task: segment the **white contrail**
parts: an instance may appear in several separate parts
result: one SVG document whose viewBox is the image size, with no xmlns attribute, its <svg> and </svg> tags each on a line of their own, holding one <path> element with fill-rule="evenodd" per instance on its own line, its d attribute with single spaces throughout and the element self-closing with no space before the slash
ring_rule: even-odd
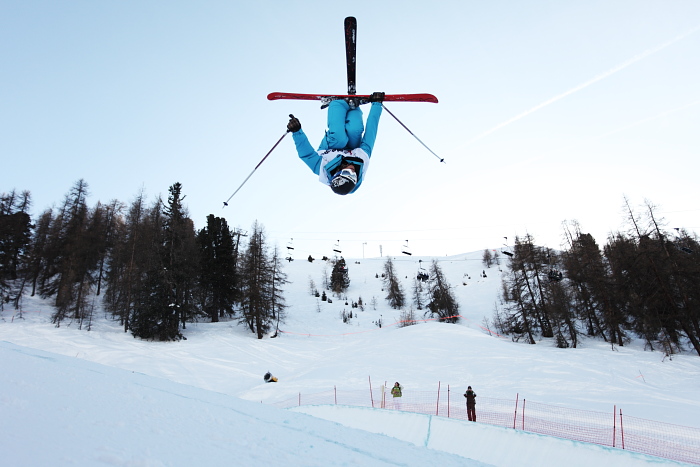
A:
<svg viewBox="0 0 700 467">
<path fill-rule="evenodd" d="M 469 141 L 466 145 L 470 145 L 494 132 L 559 100 L 591 85 L 614 74 L 635 63 L 685 38 L 700 29 L 700 24 L 689 31 L 674 38 L 660 45 L 647 50 L 641 53 L 605 72 L 575 87 L 544 102 L 494 127 Z"/>
<path fill-rule="evenodd" d="M 595 139 L 598 140 L 606 137 L 626 130 L 650 121 L 663 117 L 688 108 L 696 105 L 700 104 L 700 99 L 691 102 L 683 106 L 660 113 L 660 114 L 637 121 L 612 131 L 603 134 Z"/>
</svg>

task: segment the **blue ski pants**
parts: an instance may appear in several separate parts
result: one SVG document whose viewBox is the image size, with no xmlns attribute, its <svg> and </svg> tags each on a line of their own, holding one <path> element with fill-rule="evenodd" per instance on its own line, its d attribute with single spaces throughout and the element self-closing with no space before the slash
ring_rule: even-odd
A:
<svg viewBox="0 0 700 467">
<path fill-rule="evenodd" d="M 329 104 L 327 116 L 327 123 L 328 129 L 318 149 L 320 151 L 331 149 L 336 149 L 341 150 L 345 149 L 350 150 L 360 147 L 364 131 L 363 116 L 359 106 L 354 109 L 350 109 L 349 104 L 344 100 L 338 99 L 333 101 Z"/>
</svg>

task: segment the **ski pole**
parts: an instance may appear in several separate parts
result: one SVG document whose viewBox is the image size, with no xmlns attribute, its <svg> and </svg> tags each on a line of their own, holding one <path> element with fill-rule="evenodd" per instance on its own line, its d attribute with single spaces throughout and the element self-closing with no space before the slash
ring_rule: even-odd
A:
<svg viewBox="0 0 700 467">
<path fill-rule="evenodd" d="M 427 149 L 441 161 L 439 162 L 445 163 L 444 158 L 439 157 L 434 151 L 433 151 L 422 141 L 404 124 L 382 103 L 382 107 L 402 126 L 415 138 Z"/>
<path fill-rule="evenodd" d="M 249 175 L 227 200 L 223 202 L 223 206 L 222 209 L 228 205 L 228 203 L 243 186 L 253 174 L 279 144 L 289 131 L 288 129 L 279 139 L 269 151 L 255 167 Z M 294 117 L 291 114 L 290 117 Z"/>
</svg>

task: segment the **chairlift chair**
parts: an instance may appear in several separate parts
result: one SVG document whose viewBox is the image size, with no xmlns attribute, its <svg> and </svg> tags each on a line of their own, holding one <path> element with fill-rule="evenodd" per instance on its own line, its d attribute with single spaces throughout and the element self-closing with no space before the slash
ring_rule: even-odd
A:
<svg viewBox="0 0 700 467">
<path fill-rule="evenodd" d="M 557 270 L 558 269 L 551 268 L 553 269 L 550 269 L 548 274 L 548 278 L 550 282 L 558 282 L 562 280 L 563 276 L 562 272 Z"/>
<path fill-rule="evenodd" d="M 513 257 L 514 256 L 512 252 L 505 250 L 504 250 L 502 246 L 501 251 L 502 253 L 509 257 Z M 502 245 L 506 248 L 511 248 L 505 243 Z M 503 237 L 506 241 L 507 243 L 507 237 Z"/>
<path fill-rule="evenodd" d="M 409 255 L 413 255 L 412 254 L 410 251 L 408 244 L 408 240 L 406 240 L 406 244 L 402 246 L 404 247 L 403 248 L 402 253 L 411 256 Z"/>
<path fill-rule="evenodd" d="M 422 266 L 422 260 L 419 260 L 419 269 L 417 275 L 417 280 L 421 281 L 422 282 L 427 282 L 429 278 L 429 274 L 426 271 Z"/>
<path fill-rule="evenodd" d="M 294 251 L 293 242 L 293 238 L 291 238 L 286 247 L 288 251 L 288 256 L 284 259 L 290 262 L 293 261 L 293 255 Z"/>
</svg>

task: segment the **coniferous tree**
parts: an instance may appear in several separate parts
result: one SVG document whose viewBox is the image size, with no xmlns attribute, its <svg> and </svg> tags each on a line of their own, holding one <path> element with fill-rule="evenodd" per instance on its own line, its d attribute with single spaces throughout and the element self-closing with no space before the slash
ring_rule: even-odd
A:
<svg viewBox="0 0 700 467">
<path fill-rule="evenodd" d="M 159 252 L 152 247 L 157 243 L 153 238 L 159 238 L 160 233 L 155 230 L 161 228 L 149 222 L 151 218 L 149 208 L 146 207 L 142 191 L 136 197 L 128 209 L 125 217 L 118 216 L 115 221 L 109 267 L 106 273 L 106 291 L 104 299 L 107 309 L 118 318 L 126 333 L 130 328 L 130 320 L 134 311 L 136 300 L 137 291 L 141 289 L 141 283 L 150 264 L 154 263 L 153 259 Z M 161 210 L 159 204 L 152 209 Z"/>
<path fill-rule="evenodd" d="M 424 291 L 423 282 L 417 278 L 414 278 L 413 287 L 413 302 L 416 306 L 416 310 L 421 310 L 425 307 L 424 296 Z"/>
<path fill-rule="evenodd" d="M 586 333 L 590 336 L 601 336 L 604 340 L 622 346 L 626 338 L 624 309 L 615 296 L 612 272 L 606 259 L 602 253 L 595 240 L 590 234 L 581 233 L 577 223 L 573 223 L 574 232 L 566 231 L 569 247 L 562 256 L 571 296 L 571 305 L 577 318 L 585 325 Z"/>
<path fill-rule="evenodd" d="M 52 210 L 48 209 L 41 214 L 37 222 L 30 244 L 26 267 L 25 281 L 31 283 L 31 296 L 34 296 L 37 292 L 39 278 L 43 271 L 46 261 L 46 247 L 53 218 L 53 214 Z"/>
<path fill-rule="evenodd" d="M 500 322 L 513 322 L 516 328 L 527 333 L 529 342 L 534 344 L 534 333 L 538 332 L 544 337 L 554 337 L 554 331 L 555 319 L 551 291 L 547 284 L 556 265 L 557 259 L 549 250 L 534 245 L 534 238 L 528 234 L 524 238 L 516 237 L 512 256 L 507 264 L 510 271 L 509 284 L 512 291 L 503 297 L 516 306 L 509 308 L 514 314 L 512 321 L 501 316 Z"/>
<path fill-rule="evenodd" d="M 504 275 L 502 283 L 502 299 L 505 306 L 503 309 L 497 310 L 494 321 L 499 332 L 506 334 L 512 334 L 515 342 L 522 338 L 526 338 L 527 343 L 531 344 L 535 344 L 535 324 L 530 312 L 530 308 L 526 301 L 527 294 L 523 276 L 517 273 L 516 269 L 509 267 L 506 275 Z M 510 257 L 509 264 L 513 261 Z"/>
<path fill-rule="evenodd" d="M 258 339 L 262 339 L 270 330 L 279 310 L 278 306 L 280 303 L 275 297 L 276 292 L 275 288 L 276 274 L 279 264 L 275 265 L 275 261 L 268 256 L 264 228 L 255 221 L 247 250 L 243 256 L 241 272 L 242 296 L 241 306 L 242 310 L 241 322 L 245 323 L 251 331 L 257 335 Z"/>
<path fill-rule="evenodd" d="M 700 355 L 700 333 L 698 333 L 697 321 L 692 320 L 698 307 L 690 297 L 694 290 L 683 287 L 686 282 L 682 277 L 692 277 L 690 271 L 681 271 L 675 258 L 675 251 L 672 255 L 673 243 L 662 230 L 660 221 L 656 219 L 653 206 L 647 201 L 645 216 L 637 215 L 625 199 L 630 228 L 628 244 L 635 256 L 625 255 L 624 278 L 631 284 L 635 293 L 630 296 L 631 300 L 629 311 L 633 321 L 635 331 L 646 340 L 647 346 L 653 349 L 656 342 L 660 343 L 667 353 L 674 353 L 683 349 L 683 341 L 686 337 L 696 352 Z"/>
<path fill-rule="evenodd" d="M 433 259 L 429 273 L 430 277 L 429 288 L 429 297 L 430 301 L 427 306 L 430 315 L 436 316 L 442 321 L 451 323 L 455 323 L 459 321 L 459 306 L 453 293 L 451 287 L 437 261 Z"/>
<path fill-rule="evenodd" d="M 385 288 L 387 292 L 386 298 L 392 308 L 397 309 L 403 308 L 405 304 L 405 295 L 397 274 L 391 257 L 388 257 L 384 265 L 384 271 L 383 280 Z"/>
<path fill-rule="evenodd" d="M 498 266 L 500 266 L 501 262 L 499 253 L 498 251 L 494 251 L 493 256 L 493 262 Z"/>
<path fill-rule="evenodd" d="M 201 254 L 200 283 L 203 309 L 213 322 L 218 322 L 220 318 L 227 314 L 232 315 L 234 304 L 238 295 L 235 261 L 234 237 L 225 220 L 210 214 L 207 218 L 207 226 L 198 233 L 198 240 Z"/>
<path fill-rule="evenodd" d="M 330 288 L 335 294 L 339 295 L 347 291 L 350 281 L 348 269 L 345 261 L 343 257 L 341 257 L 335 261 L 331 273 L 330 284 Z"/>
<path fill-rule="evenodd" d="M 482 263 L 485 267 L 490 268 L 494 261 L 493 256 L 490 250 L 489 249 L 485 249 L 482 256 Z"/>
<path fill-rule="evenodd" d="M 173 256 L 173 252 L 169 251 L 165 238 L 165 218 L 162 200 L 158 199 L 147 213 L 143 221 L 143 241 L 146 247 L 143 258 L 139 258 L 139 266 L 136 272 L 139 277 L 136 290 L 134 289 L 133 310 L 129 319 L 129 327 L 134 337 L 164 341 L 181 339 L 182 335 L 179 330 L 180 313 L 176 295 L 174 273 L 167 268 L 171 267 L 170 261 Z"/>
<path fill-rule="evenodd" d="M 680 326 L 688 336 L 691 346 L 699 356 L 700 354 L 700 259 L 698 255 L 700 251 L 700 245 L 696 237 L 691 237 L 685 230 L 677 229 L 678 238 L 667 241 L 665 251 L 672 265 L 673 272 L 673 288 L 681 299 L 683 307 L 680 320 Z"/>
<path fill-rule="evenodd" d="M 25 191 L 19 197 L 14 190 L 9 193 L 3 193 L 0 197 L 0 297 L 3 303 L 11 296 L 11 282 L 18 280 L 22 268 L 26 267 L 26 261 L 30 246 L 32 225 L 28 210 L 31 204 L 29 192 Z M 15 293 L 18 297 L 22 290 L 18 290 Z"/>
<path fill-rule="evenodd" d="M 129 297 L 133 295 L 133 311 L 127 319 L 133 335 L 144 339 L 175 340 L 183 338 L 179 325 L 185 327 L 187 322 L 193 319 L 196 313 L 195 290 L 199 268 L 199 250 L 196 240 L 193 222 L 189 218 L 182 203 L 182 184 L 176 183 L 170 187 L 167 205 L 158 199 L 153 207 L 145 213 L 141 222 L 137 223 L 127 248 L 121 248 L 122 270 L 128 280 L 119 292 L 123 303 L 131 301 Z M 142 199 L 129 210 L 134 220 L 140 216 Z"/>
<path fill-rule="evenodd" d="M 508 272 L 503 281 L 503 300 L 506 305 L 503 312 L 496 321 L 503 325 L 502 332 L 514 334 L 516 340 L 525 337 L 530 345 L 535 343 L 535 335 L 540 327 L 538 318 L 541 314 L 538 309 L 541 305 L 541 299 L 539 295 L 531 265 L 533 261 L 533 246 L 531 237 L 528 235 L 523 242 L 516 236 L 513 253 L 508 262 Z"/>
<path fill-rule="evenodd" d="M 668 234 L 662 231 L 662 220 L 656 219 L 655 208 L 650 202 L 646 201 L 646 216 L 648 220 L 650 231 L 650 243 L 657 258 L 653 267 L 655 278 L 662 288 L 665 305 L 669 310 L 669 325 L 676 329 L 675 333 L 662 333 L 661 340 L 681 350 L 683 344 L 681 340 L 684 336 L 689 340 L 692 347 L 700 356 L 700 321 L 698 320 L 700 309 L 697 299 L 698 294 L 696 286 L 700 283 L 697 271 L 697 260 L 695 271 L 692 270 L 693 262 L 686 262 L 687 268 L 681 269 L 681 252 L 674 248 L 673 243 Z"/>
<path fill-rule="evenodd" d="M 117 200 L 112 200 L 109 205 L 103 206 L 98 203 L 96 210 L 96 215 L 89 229 L 89 234 L 92 238 L 94 243 L 98 247 L 94 254 L 98 257 L 98 262 L 96 282 L 96 295 L 100 296 L 104 277 L 106 273 L 108 259 L 112 253 L 116 238 L 118 225 L 124 205 Z"/>
<path fill-rule="evenodd" d="M 90 319 L 92 311 L 89 295 L 93 290 L 98 259 L 104 245 L 91 235 L 91 229 L 99 222 L 100 214 L 99 207 L 93 210 L 87 208 L 88 184 L 82 179 L 77 181 L 65 199 L 59 214 L 54 217 L 54 224 L 50 230 L 50 235 L 46 251 L 49 257 L 43 272 L 40 288 L 43 297 L 55 297 L 55 311 L 52 316 L 53 321 L 58 327 L 65 318 L 76 320 L 81 327 L 85 319 Z"/>
<path fill-rule="evenodd" d="M 275 247 L 271 261 L 272 268 L 271 275 L 272 280 L 269 289 L 270 302 L 272 314 L 272 318 L 276 323 L 276 327 L 275 336 L 279 327 L 279 323 L 284 321 L 286 305 L 283 293 L 283 286 L 288 283 L 287 276 L 282 270 L 282 260 L 277 247 Z"/>
<path fill-rule="evenodd" d="M 183 205 L 182 184 L 176 183 L 169 188 L 168 201 L 164 208 L 164 237 L 166 278 L 170 286 L 175 310 L 177 311 L 178 319 L 184 330 L 187 321 L 194 317 L 196 311 L 196 305 L 194 299 L 194 292 L 199 272 L 199 250 L 196 240 L 194 226 Z"/>
</svg>

